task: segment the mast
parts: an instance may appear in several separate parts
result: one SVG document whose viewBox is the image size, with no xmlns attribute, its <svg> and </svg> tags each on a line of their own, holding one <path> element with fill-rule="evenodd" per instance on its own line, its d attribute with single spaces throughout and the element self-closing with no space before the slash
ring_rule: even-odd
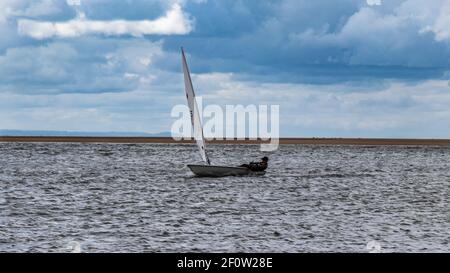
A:
<svg viewBox="0 0 450 273">
<path fill-rule="evenodd" d="M 184 51 L 181 47 L 182 57 L 182 61 L 184 78 L 186 97 L 188 102 L 188 106 L 190 111 L 191 120 L 193 131 L 193 135 L 199 149 L 199 151 L 203 161 L 209 165 L 210 165 L 210 161 L 206 151 L 205 141 L 198 107 L 192 82 Z"/>
</svg>

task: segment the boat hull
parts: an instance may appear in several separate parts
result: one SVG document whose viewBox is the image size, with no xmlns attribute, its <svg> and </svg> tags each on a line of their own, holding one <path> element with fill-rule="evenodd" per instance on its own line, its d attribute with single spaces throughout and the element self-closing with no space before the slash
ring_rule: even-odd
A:
<svg viewBox="0 0 450 273">
<path fill-rule="evenodd" d="M 265 171 L 257 172 L 252 171 L 247 168 L 243 167 L 233 167 L 221 166 L 201 165 L 186 165 L 195 175 L 202 177 L 214 177 L 237 176 L 260 175 L 265 175 Z"/>
</svg>

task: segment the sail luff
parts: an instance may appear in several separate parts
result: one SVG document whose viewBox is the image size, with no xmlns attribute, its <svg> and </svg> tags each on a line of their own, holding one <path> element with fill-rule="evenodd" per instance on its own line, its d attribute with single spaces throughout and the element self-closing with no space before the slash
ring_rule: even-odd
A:
<svg viewBox="0 0 450 273">
<path fill-rule="evenodd" d="M 182 54 L 182 60 L 185 88 L 186 95 L 190 112 L 191 120 L 193 131 L 193 135 L 196 142 L 199 148 L 200 154 L 204 162 L 210 165 L 210 161 L 208 155 L 207 156 L 203 131 L 198 106 L 196 101 L 195 94 L 190 74 L 185 55 L 183 48 L 181 48 Z"/>
</svg>

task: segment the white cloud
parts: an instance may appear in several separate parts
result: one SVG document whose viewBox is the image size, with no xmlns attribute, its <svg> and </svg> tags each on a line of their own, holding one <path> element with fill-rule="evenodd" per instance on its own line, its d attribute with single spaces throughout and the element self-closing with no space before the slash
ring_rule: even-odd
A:
<svg viewBox="0 0 450 273">
<path fill-rule="evenodd" d="M 423 137 L 448 138 L 450 134 L 448 123 L 450 112 L 448 108 L 450 97 L 448 82 L 443 80 L 429 80 L 412 85 L 388 80 L 386 86 L 378 89 L 366 90 L 347 84 L 329 85 L 275 84 L 236 80 L 233 74 L 223 73 L 194 74 L 193 79 L 198 95 L 203 97 L 204 104 L 235 105 L 265 104 L 280 105 L 281 131 L 283 136 L 376 137 Z M 182 75 L 178 74 L 169 75 L 171 83 L 176 83 L 171 92 L 159 92 L 160 86 L 150 83 L 129 92 L 90 94 L 71 93 L 51 96 L 39 94 L 0 93 L 0 115 L 3 128 L 47 130 L 100 131 L 167 131 L 174 120 L 170 118 L 170 108 L 179 103 L 186 104 L 183 94 Z M 132 72 L 125 77 L 135 77 Z"/>
<path fill-rule="evenodd" d="M 61 11 L 58 5 L 57 0 L 42 0 L 38 1 L 32 1 L 21 14 L 16 14 L 18 15 L 33 16 L 40 16 L 54 14 L 60 13 Z"/>
<path fill-rule="evenodd" d="M 52 42 L 39 46 L 26 46 L 7 49 L 4 55 L 0 55 L 0 93 L 5 92 L 11 93 L 46 94 L 76 93 L 127 92 L 133 90 L 142 83 L 151 80 L 150 76 L 157 76 L 160 72 L 154 67 L 153 63 L 168 59 L 163 51 L 161 42 L 153 42 L 143 39 L 125 39 L 113 38 L 107 39 L 96 37 L 85 37 L 77 40 Z"/>
<path fill-rule="evenodd" d="M 424 31 L 430 31 L 434 33 L 436 41 L 441 41 L 450 40 L 450 2 L 446 1 L 442 6 L 439 14 L 432 25 L 425 28 L 424 27 Z"/>
<path fill-rule="evenodd" d="M 382 3 L 382 1 L 380 0 L 366 0 L 367 4 L 371 6 L 377 5 L 381 5 Z"/>
<path fill-rule="evenodd" d="M 193 75 L 193 80 L 197 90 L 197 95 L 203 97 L 205 103 L 210 104 L 263 104 L 280 105 L 281 121 L 281 128 L 282 132 L 297 136 L 332 136 L 391 137 L 448 137 L 450 131 L 447 127 L 450 112 L 448 108 L 450 97 L 448 81 L 444 80 L 430 80 L 414 84 L 385 80 L 383 86 L 367 90 L 363 87 L 359 88 L 350 84 L 323 85 L 262 83 L 235 80 L 233 74 L 214 73 L 210 74 Z M 274 92 L 274 90 L 283 90 L 283 92 Z"/>
<path fill-rule="evenodd" d="M 420 0 L 405 0 L 400 2 L 385 2 L 382 7 L 376 8 L 363 5 L 355 12 L 341 21 L 340 27 L 332 32 L 327 24 L 289 33 L 288 42 L 283 44 L 295 49 L 301 53 L 303 48 L 308 52 L 311 48 L 324 50 L 312 51 L 325 54 L 317 54 L 316 60 L 329 63 L 346 63 L 354 65 L 389 65 L 415 67 L 432 67 L 445 66 L 448 59 L 449 49 L 444 43 L 450 42 L 450 0 L 432 0 L 424 2 Z M 337 48 L 342 49 L 337 52 L 329 51 Z M 303 58 L 307 59 L 315 54 L 308 55 Z"/>
<path fill-rule="evenodd" d="M 57 0 L 38 0 L 34 1 L 24 0 L 0 0 L 0 23 L 3 23 L 12 17 L 23 16 L 29 16 L 33 17 L 38 16 L 42 16 L 56 14 L 62 11 L 60 9 Z"/>
<path fill-rule="evenodd" d="M 21 35 L 28 36 L 37 39 L 45 39 L 55 37 L 62 37 L 67 38 L 72 37 L 76 37 L 88 34 L 101 34 L 110 36 L 131 35 L 137 37 L 145 35 L 171 35 L 176 34 L 178 35 L 187 34 L 193 30 L 193 23 L 182 10 L 180 4 L 174 4 L 170 10 L 164 16 L 154 20 L 131 21 L 123 20 L 101 21 L 89 20 L 82 16 L 72 20 L 64 22 L 46 22 L 24 19 L 18 21 L 18 30 Z"/>
<path fill-rule="evenodd" d="M 80 6 L 81 4 L 81 0 L 68 0 L 66 1 L 68 5 L 73 6 Z"/>
</svg>

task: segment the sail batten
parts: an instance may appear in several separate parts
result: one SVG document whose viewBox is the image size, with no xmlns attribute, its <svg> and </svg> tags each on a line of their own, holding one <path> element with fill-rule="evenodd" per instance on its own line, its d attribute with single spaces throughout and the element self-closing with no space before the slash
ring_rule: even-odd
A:
<svg viewBox="0 0 450 273">
<path fill-rule="evenodd" d="M 205 141 L 201 121 L 198 105 L 196 99 L 191 77 L 190 73 L 183 48 L 181 48 L 182 54 L 182 62 L 184 78 L 186 96 L 188 103 L 193 131 L 193 136 L 197 144 L 202 160 L 210 166 L 210 161 L 206 151 Z"/>
</svg>

